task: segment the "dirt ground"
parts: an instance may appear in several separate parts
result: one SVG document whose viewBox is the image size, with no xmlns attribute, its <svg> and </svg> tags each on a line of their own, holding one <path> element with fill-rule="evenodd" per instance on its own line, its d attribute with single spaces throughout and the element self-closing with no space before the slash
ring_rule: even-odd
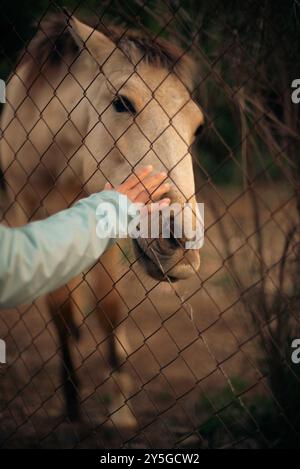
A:
<svg viewBox="0 0 300 469">
<path fill-rule="evenodd" d="M 241 301 L 241 293 L 255 283 L 259 269 L 249 196 L 241 196 L 242 190 L 221 188 L 217 192 L 211 188 L 204 187 L 201 193 L 206 206 L 205 213 L 206 236 L 200 272 L 191 280 L 175 284 L 171 287 L 158 285 L 145 291 L 131 273 L 124 276 L 115 286 L 127 303 L 121 325 L 115 331 L 116 336 L 125 327 L 128 342 L 122 370 L 131 376 L 132 388 L 125 399 L 137 421 L 137 426 L 132 428 L 115 421 L 114 398 L 120 374 L 107 366 L 106 337 L 99 329 L 93 313 L 81 311 L 81 337 L 78 343 L 72 338 L 74 360 L 81 386 L 80 392 L 82 419 L 81 423 L 70 423 L 64 413 L 61 379 L 59 373 L 59 343 L 42 298 L 33 305 L 0 314 L 0 337 L 5 339 L 7 344 L 7 364 L 1 366 L 0 387 L 0 447 L 48 447 L 55 448 L 84 447 L 179 448 L 212 446 L 201 432 L 201 426 L 212 416 L 221 416 L 221 408 L 228 403 L 215 397 L 227 390 L 235 394 L 237 381 L 246 413 L 248 400 L 253 393 L 263 395 L 269 392 L 257 360 L 259 353 L 256 331 Z M 279 258 L 287 228 L 287 221 L 293 210 L 289 191 L 282 184 L 276 192 L 273 188 L 259 188 L 260 223 L 264 234 L 265 259 L 269 266 Z M 224 425 L 224 446 L 254 447 L 251 438 L 237 443 L 230 429 Z M 227 259 L 226 247 L 232 253 L 239 272 L 240 285 Z M 270 293 L 276 286 L 276 268 L 270 268 L 268 286 Z M 228 237 L 225 241 L 219 223 L 224 223 Z M 200 405 L 204 400 L 209 403 L 204 412 Z"/>
</svg>

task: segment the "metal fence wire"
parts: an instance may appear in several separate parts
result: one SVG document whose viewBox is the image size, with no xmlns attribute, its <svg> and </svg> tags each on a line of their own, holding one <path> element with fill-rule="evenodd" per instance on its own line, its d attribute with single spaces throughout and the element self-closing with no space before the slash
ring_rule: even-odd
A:
<svg viewBox="0 0 300 469">
<path fill-rule="evenodd" d="M 292 358 L 292 341 L 299 336 L 299 224 L 300 206 L 299 183 L 299 106 L 291 100 L 293 79 L 298 78 L 299 25 L 300 15 L 298 2 L 243 1 L 243 9 L 235 2 L 154 1 L 65 1 L 63 9 L 59 0 L 22 3 L 1 1 L 1 76 L 6 82 L 6 101 L 1 110 L 1 223 L 16 227 L 71 206 L 77 199 L 102 189 L 106 180 L 117 185 L 139 166 L 148 163 L 167 172 L 177 198 L 205 202 L 205 243 L 200 252 L 201 267 L 175 238 L 158 245 L 165 257 L 177 260 L 170 272 L 160 258 L 152 260 L 131 240 L 120 240 L 94 265 L 68 285 L 28 305 L 0 313 L 0 338 L 6 342 L 7 360 L 1 367 L 0 390 L 0 447 L 91 448 L 223 448 L 298 447 L 300 439 L 299 366 Z"/>
</svg>

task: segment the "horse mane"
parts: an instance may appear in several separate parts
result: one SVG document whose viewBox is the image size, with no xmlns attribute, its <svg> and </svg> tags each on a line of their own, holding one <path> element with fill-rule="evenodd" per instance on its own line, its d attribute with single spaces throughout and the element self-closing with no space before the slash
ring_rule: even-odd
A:
<svg viewBox="0 0 300 469">
<path fill-rule="evenodd" d="M 134 61 L 137 55 L 141 56 L 141 61 L 156 67 L 164 68 L 170 72 L 175 72 L 190 87 L 193 80 L 194 70 L 194 63 L 190 56 L 182 49 L 178 46 L 162 38 L 153 38 L 149 35 L 136 31 L 116 26 L 103 27 L 98 25 L 94 28 L 100 31 L 112 40 L 120 50 L 122 50 L 130 59 Z M 68 16 L 63 13 L 59 13 L 51 15 L 40 23 L 38 31 L 29 44 L 23 52 L 23 56 L 22 63 L 34 60 L 35 64 L 40 68 L 47 64 L 48 65 L 56 66 L 66 61 L 66 59 L 71 59 L 75 58 L 79 51 L 79 47 L 70 31 L 68 24 Z"/>
</svg>

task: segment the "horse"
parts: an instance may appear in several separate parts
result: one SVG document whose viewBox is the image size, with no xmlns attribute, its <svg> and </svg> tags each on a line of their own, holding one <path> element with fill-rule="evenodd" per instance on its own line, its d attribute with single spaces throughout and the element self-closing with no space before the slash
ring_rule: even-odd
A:
<svg viewBox="0 0 300 469">
<path fill-rule="evenodd" d="M 2 134 L 0 144 L 1 165 L 6 185 L 6 219 L 11 225 L 18 226 L 34 219 L 42 218 L 67 207 L 80 197 L 102 190 L 107 180 L 113 185 L 118 184 L 139 167 L 150 164 L 158 171 L 166 171 L 172 187 L 167 195 L 172 202 L 196 204 L 194 173 L 190 148 L 204 121 L 203 112 L 191 96 L 196 70 L 194 60 L 179 47 L 162 38 L 155 38 L 137 31 L 115 27 L 92 27 L 74 16 L 63 14 L 51 14 L 40 24 L 36 34 L 21 55 L 15 70 L 8 80 L 6 92 L 6 103 L 1 118 Z M 120 298 L 114 286 L 112 273 L 117 265 L 120 251 L 116 244 L 109 252 L 107 259 L 110 268 L 102 266 L 101 260 L 91 273 L 93 281 L 93 308 L 108 340 L 108 363 L 119 375 L 120 388 L 116 400 L 121 410 L 115 419 L 122 425 L 136 425 L 135 418 L 124 397 L 129 395 L 130 379 L 120 366 L 124 352 L 126 337 L 120 342 L 113 333 L 120 320 Z M 200 249 L 185 249 L 183 241 L 172 237 L 167 238 L 125 240 L 135 258 L 130 267 L 136 267 L 141 274 L 158 282 L 173 282 L 191 277 L 198 271 L 200 264 Z M 79 385 L 74 366 L 70 339 L 79 341 L 79 328 L 74 319 L 78 278 L 47 297 L 47 304 L 59 338 L 62 361 L 61 374 L 67 416 L 72 421 L 80 420 Z"/>
</svg>

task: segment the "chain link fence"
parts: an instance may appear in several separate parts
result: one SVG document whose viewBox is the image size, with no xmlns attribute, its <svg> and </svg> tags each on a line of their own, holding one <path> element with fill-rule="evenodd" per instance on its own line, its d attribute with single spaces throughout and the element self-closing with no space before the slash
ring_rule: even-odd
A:
<svg viewBox="0 0 300 469">
<path fill-rule="evenodd" d="M 64 9 L 58 0 L 26 3 L 26 7 L 2 0 L 0 77 L 6 81 L 6 101 L 1 110 L 1 222 L 13 227 L 44 217 L 72 205 L 78 199 L 103 188 L 105 180 L 117 185 L 140 164 L 152 163 L 155 168 L 167 170 L 177 198 L 205 202 L 205 243 L 201 251 L 201 268 L 174 238 L 158 248 L 181 254 L 170 271 L 129 240 L 120 240 L 92 268 L 63 288 L 26 306 L 0 313 L 0 338 L 6 343 L 7 359 L 1 366 L 0 388 L 0 447 L 89 448 L 229 448 L 298 447 L 300 438 L 299 379 L 300 364 L 292 359 L 294 338 L 300 338 L 299 321 L 299 173 L 299 106 L 291 100 L 291 82 L 300 76 L 298 63 L 300 10 L 296 0 L 283 3 L 247 1 L 241 6 L 236 2 L 153 1 L 64 1 Z M 180 280 L 182 263 L 190 274 Z"/>
</svg>

